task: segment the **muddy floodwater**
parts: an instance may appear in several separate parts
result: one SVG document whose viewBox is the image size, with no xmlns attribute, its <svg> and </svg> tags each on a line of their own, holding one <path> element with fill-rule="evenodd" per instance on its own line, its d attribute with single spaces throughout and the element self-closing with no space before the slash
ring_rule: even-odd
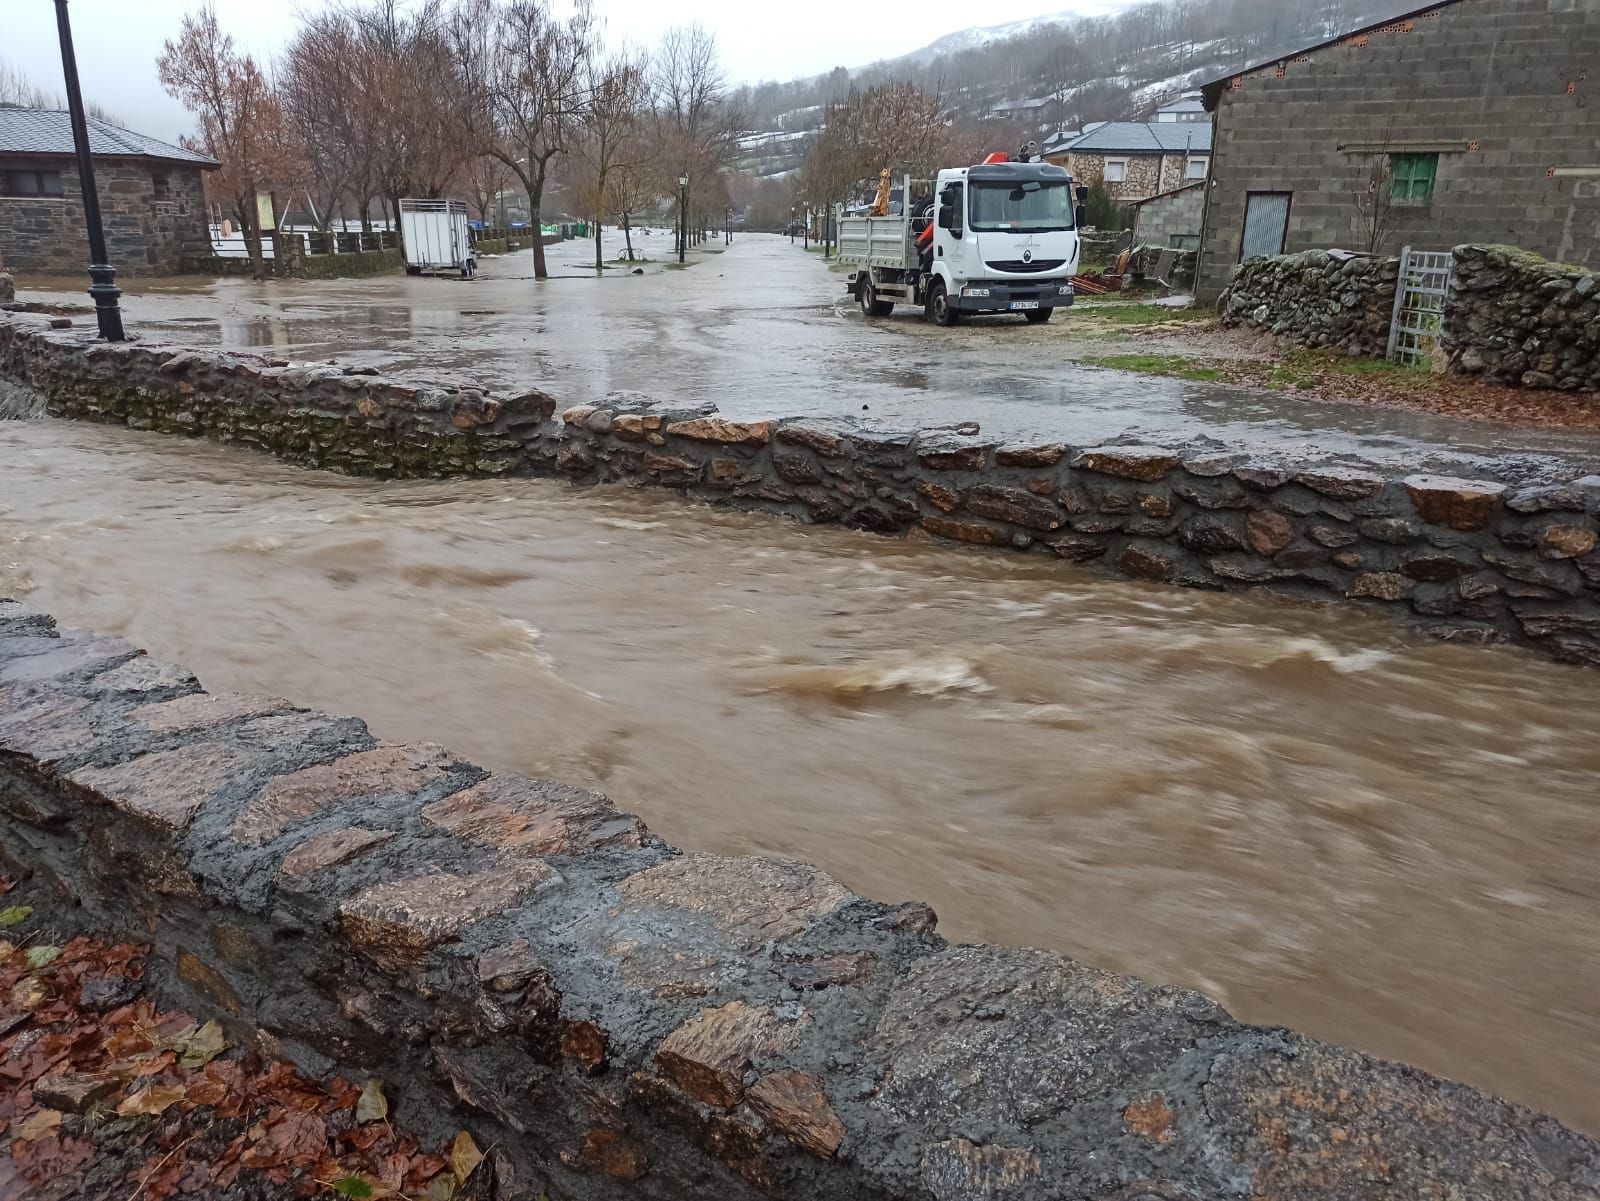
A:
<svg viewBox="0 0 1600 1201">
<path fill-rule="evenodd" d="M 808 858 L 873 897 L 931 900 L 949 937 L 1050 947 L 1097 965 L 1201 989 L 1252 1021 L 1286 1024 L 1487 1087 L 1600 1134 L 1600 739 L 1600 676 L 1508 652 L 1434 645 L 1357 611 L 1114 582 L 1037 558 L 973 553 L 694 507 L 660 494 L 572 489 L 556 481 L 373 483 L 296 470 L 235 451 L 56 421 L 0 422 L 0 591 L 56 612 L 64 621 L 120 633 L 196 669 L 211 688 L 265 690 L 366 719 L 380 736 L 441 741 L 485 764 L 599 786 L 680 846 Z"/>
</svg>

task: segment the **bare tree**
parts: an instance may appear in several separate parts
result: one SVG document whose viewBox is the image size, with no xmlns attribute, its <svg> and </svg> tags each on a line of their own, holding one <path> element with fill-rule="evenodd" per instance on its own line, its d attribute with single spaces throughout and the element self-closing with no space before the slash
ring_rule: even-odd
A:
<svg viewBox="0 0 1600 1201">
<path fill-rule="evenodd" d="M 514 178 L 504 162 L 499 158 L 492 155 L 479 155 L 468 163 L 461 175 L 462 185 L 465 189 L 470 207 L 475 210 L 479 219 L 487 225 L 496 223 L 493 219 L 496 200 L 504 190 L 510 186 Z"/>
<path fill-rule="evenodd" d="M 0 106 L 45 109 L 61 109 L 66 107 L 64 98 L 58 93 L 51 92 L 33 82 L 21 68 L 12 66 L 7 60 L 0 58 Z M 85 109 L 88 116 L 113 124 L 120 124 L 120 119 L 104 107 L 86 98 Z"/>
<path fill-rule="evenodd" d="M 1356 216 L 1356 225 L 1363 242 L 1362 250 L 1376 254 L 1387 240 L 1394 223 L 1394 203 L 1391 153 L 1395 118 L 1392 114 L 1388 120 L 1380 150 L 1369 155 L 1365 168 L 1358 168 L 1351 194 L 1351 200 Z"/>
<path fill-rule="evenodd" d="M 627 261 L 632 262 L 635 258 L 632 237 L 632 215 L 660 202 L 662 193 L 656 182 L 656 176 L 649 163 L 642 161 L 619 164 L 613 169 L 609 180 L 606 199 L 611 213 L 622 227 L 624 233 Z"/>
<path fill-rule="evenodd" d="M 743 118 L 729 94 L 714 35 L 697 24 L 668 30 L 655 55 L 651 77 L 654 110 L 657 176 L 663 191 L 678 194 L 677 180 L 681 174 L 689 178 L 687 193 L 689 212 L 683 215 L 683 228 L 690 229 L 703 221 L 706 207 L 717 188 L 716 178 L 729 167 L 737 151 Z"/>
<path fill-rule="evenodd" d="M 308 169 L 307 190 L 320 230 L 329 237 L 330 249 L 336 249 L 336 241 L 331 235 L 331 225 L 346 196 L 374 175 L 371 146 L 363 117 L 367 111 L 362 92 L 362 56 L 353 22 L 343 13 L 328 11 L 314 15 L 295 33 L 278 68 L 278 92 L 288 121 L 299 140 Z"/>
<path fill-rule="evenodd" d="M 534 277 L 544 279 L 549 275 L 540 228 L 544 196 L 553 160 L 570 148 L 583 111 L 585 71 L 593 52 L 595 18 L 584 0 L 567 21 L 556 20 L 544 0 L 464 0 L 451 25 L 458 71 L 464 83 L 463 109 L 474 152 L 496 156 L 522 184 L 529 202 L 534 245 Z"/>
<path fill-rule="evenodd" d="M 594 216 L 595 271 L 603 271 L 602 222 L 610 206 L 610 191 L 615 174 L 643 166 L 651 157 L 643 135 L 649 95 L 646 61 L 626 53 L 606 61 L 593 54 L 585 66 L 584 101 L 576 144 L 585 169 L 584 191 L 590 203 L 586 210 Z"/>
<path fill-rule="evenodd" d="M 232 206 L 240 220 L 254 273 L 262 274 L 261 228 L 257 210 L 257 191 L 296 174 L 297 165 L 290 160 L 292 141 L 284 135 L 285 119 L 264 75 L 251 57 L 236 52 L 232 38 L 221 31 L 214 8 L 209 4 L 184 18 L 177 41 L 167 41 L 157 64 L 163 87 L 195 115 L 199 123 L 199 136 L 184 143 L 220 161 L 220 169 L 207 175 L 207 190 Z"/>
<path fill-rule="evenodd" d="M 0 58 L 0 104 L 25 108 L 50 108 L 59 106 L 60 99 L 32 82 L 21 69 L 13 66 L 6 60 Z"/>
</svg>

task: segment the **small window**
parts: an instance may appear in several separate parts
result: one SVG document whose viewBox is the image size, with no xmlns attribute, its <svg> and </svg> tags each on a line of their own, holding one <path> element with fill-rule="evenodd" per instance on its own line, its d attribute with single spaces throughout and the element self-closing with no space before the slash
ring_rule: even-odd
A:
<svg viewBox="0 0 1600 1201">
<path fill-rule="evenodd" d="M 1398 154 L 1390 156 L 1391 192 L 1391 202 L 1398 206 L 1425 206 L 1431 202 L 1436 181 L 1439 156 L 1434 154 Z"/>
<path fill-rule="evenodd" d="M 1191 158 L 1187 160 L 1186 171 L 1186 179 L 1190 181 L 1203 180 L 1207 178 L 1209 159 L 1203 158 Z"/>
<path fill-rule="evenodd" d="M 10 170 L 0 173 L 0 195 L 13 197 L 62 196 L 62 182 L 60 173 L 55 171 Z"/>
<path fill-rule="evenodd" d="M 1125 181 L 1127 164 L 1126 160 L 1116 159 L 1108 159 L 1105 164 L 1104 177 L 1104 183 L 1121 183 Z"/>
<path fill-rule="evenodd" d="M 160 172 L 152 172 L 153 193 L 156 198 L 167 198 L 170 194 L 170 184 L 168 175 Z"/>
</svg>

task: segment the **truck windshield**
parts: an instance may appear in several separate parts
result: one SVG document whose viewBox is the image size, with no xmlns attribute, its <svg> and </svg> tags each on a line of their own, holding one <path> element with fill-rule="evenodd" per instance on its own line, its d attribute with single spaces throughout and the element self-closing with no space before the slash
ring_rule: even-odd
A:
<svg viewBox="0 0 1600 1201">
<path fill-rule="evenodd" d="M 975 182 L 971 189 L 971 228 L 980 231 L 1043 232 L 1074 229 L 1074 220 L 1071 189 L 1068 183 L 1030 181 L 1020 184 Z"/>
</svg>

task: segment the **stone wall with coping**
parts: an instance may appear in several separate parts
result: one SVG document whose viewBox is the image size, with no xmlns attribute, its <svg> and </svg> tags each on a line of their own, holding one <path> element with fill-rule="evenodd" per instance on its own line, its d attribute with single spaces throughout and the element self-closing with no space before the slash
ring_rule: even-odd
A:
<svg viewBox="0 0 1600 1201">
<path fill-rule="evenodd" d="M 1364 256 L 1347 257 L 1318 249 L 1290 255 L 1255 258 L 1239 266 L 1217 305 L 1225 326 L 1258 329 L 1306 346 L 1332 349 L 1354 356 L 1383 357 L 1387 350 L 1399 273 L 1399 259 Z"/>
<path fill-rule="evenodd" d="M 160 998 L 222 1021 L 232 1043 L 318 1074 L 382 1077 L 397 1120 L 440 1142 L 465 1125 L 494 1156 L 499 1198 L 854 1201 L 1188 1201 L 1225 1197 L 1362 1198 L 1378 1186 L 1393 1196 L 1584 1197 L 1600 1186 L 1600 1146 L 1540 1115 L 1410 1069 L 1277 1030 L 1242 1026 L 1208 998 L 1095 970 L 1048 952 L 946 944 L 925 904 L 868 901 L 803 863 L 679 852 L 598 794 L 555 781 L 489 772 L 436 745 L 382 743 L 357 719 L 307 710 L 271 695 L 207 693 L 184 667 L 152 660 L 123 640 L 56 628 L 48 615 L 0 600 L 0 858 L 6 871 L 54 889 L 93 932 L 152 944 L 148 981 Z"/>
<path fill-rule="evenodd" d="M 952 430 L 890 431 L 823 419 L 728 421 L 710 405 L 669 409 L 630 399 L 555 413 L 555 400 L 536 390 L 510 395 L 409 383 L 364 372 L 153 344 L 97 345 L 79 331 L 50 331 L 39 317 L 6 313 L 0 316 L 0 378 L 22 393 L 43 394 L 50 413 L 251 445 L 302 465 L 383 477 L 557 473 L 577 482 L 664 487 L 707 502 L 896 535 L 942 538 L 978 546 L 1045 555 L 1139 579 L 1218 590 L 1258 587 L 1306 600 L 1348 600 L 1390 613 L 1438 637 L 1456 642 L 1525 644 L 1564 661 L 1600 666 L 1600 477 L 1522 488 L 1490 480 L 1390 475 L 1368 468 L 1128 445 L 1075 448 L 1053 443 L 1010 444 Z"/>
<path fill-rule="evenodd" d="M 1578 391 L 1600 391 L 1600 271 L 1550 261 L 1512 246 L 1466 245 L 1455 248 L 1451 288 L 1445 309 L 1441 347 L 1450 357 L 1450 369 L 1506 385 Z"/>
</svg>

